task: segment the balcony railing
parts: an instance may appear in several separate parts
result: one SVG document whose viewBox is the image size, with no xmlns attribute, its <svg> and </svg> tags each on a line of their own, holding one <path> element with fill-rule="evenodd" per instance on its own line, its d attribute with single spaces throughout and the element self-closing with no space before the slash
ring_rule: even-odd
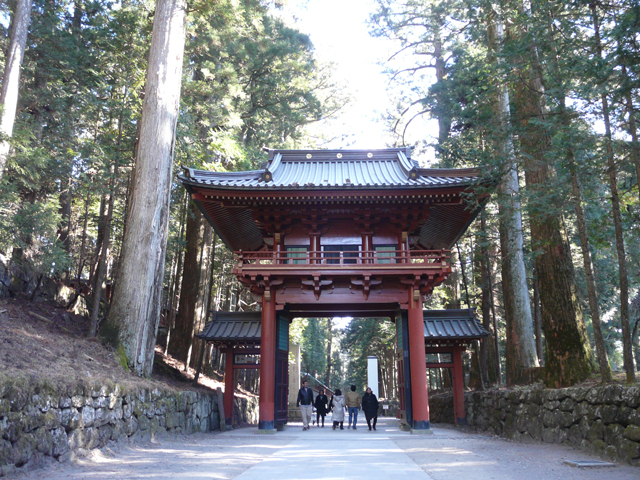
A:
<svg viewBox="0 0 640 480">
<path fill-rule="evenodd" d="M 408 251 L 394 250 L 383 251 L 347 251 L 343 252 L 331 251 L 241 251 L 234 252 L 238 261 L 237 268 L 275 268 L 296 266 L 306 268 L 317 268 L 324 269 L 340 267 L 351 268 L 355 266 L 359 268 L 396 267 L 401 268 L 423 266 L 430 266 L 437 267 L 446 266 L 450 257 L 450 250 L 412 250 Z"/>
</svg>

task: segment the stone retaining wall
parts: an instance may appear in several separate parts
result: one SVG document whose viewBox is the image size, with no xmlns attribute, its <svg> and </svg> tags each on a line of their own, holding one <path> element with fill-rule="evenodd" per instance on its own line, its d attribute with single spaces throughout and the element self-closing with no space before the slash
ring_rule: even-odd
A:
<svg viewBox="0 0 640 480">
<path fill-rule="evenodd" d="M 188 434 L 219 429 L 217 395 L 193 391 L 177 391 L 154 388 L 127 389 L 115 384 L 104 386 L 56 386 L 45 383 L 32 382 L 27 379 L 3 380 L 0 386 L 0 477 L 20 467 L 30 468 L 42 465 L 47 458 L 54 458 L 60 461 L 68 459 L 72 453 L 105 446 L 110 440 L 147 438 L 164 433 Z"/>
<path fill-rule="evenodd" d="M 259 421 L 259 402 L 258 397 L 240 397 L 236 394 L 234 397 L 234 425 L 258 425 Z"/>
<path fill-rule="evenodd" d="M 525 389 L 478 391 L 465 393 L 465 405 L 469 427 L 519 441 L 537 441 L 569 445 L 612 460 L 622 461 L 634 465 L 640 465 L 640 387 L 630 387 L 619 385 L 610 385 L 602 387 L 579 387 L 559 389 Z M 451 394 L 429 396 L 431 422 L 454 423 L 453 400 Z"/>
</svg>

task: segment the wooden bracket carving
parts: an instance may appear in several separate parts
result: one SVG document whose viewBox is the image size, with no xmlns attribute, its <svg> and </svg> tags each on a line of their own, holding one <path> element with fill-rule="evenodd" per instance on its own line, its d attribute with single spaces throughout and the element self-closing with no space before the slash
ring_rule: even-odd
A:
<svg viewBox="0 0 640 480">
<path fill-rule="evenodd" d="M 320 296 L 322 290 L 326 288 L 333 285 L 333 279 L 321 279 L 319 274 L 315 274 L 311 279 L 301 281 L 303 288 L 305 287 L 313 290 L 317 301 Z"/>
<path fill-rule="evenodd" d="M 362 289 L 365 300 L 368 300 L 369 295 L 372 287 L 382 284 L 382 279 L 376 278 L 371 278 L 371 275 L 365 274 L 361 279 L 357 278 L 351 278 L 351 285 Z"/>
<path fill-rule="evenodd" d="M 250 285 L 251 291 L 255 293 L 264 296 L 265 301 L 271 301 L 271 287 L 275 287 L 283 284 L 284 280 L 278 277 L 267 276 L 260 279 L 259 278 L 253 277 Z"/>
</svg>

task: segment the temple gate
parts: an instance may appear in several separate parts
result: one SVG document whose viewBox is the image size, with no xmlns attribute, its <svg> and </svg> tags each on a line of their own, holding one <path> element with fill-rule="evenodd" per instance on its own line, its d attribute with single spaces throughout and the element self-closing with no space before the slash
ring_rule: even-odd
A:
<svg viewBox="0 0 640 480">
<path fill-rule="evenodd" d="M 222 173 L 187 168 L 180 178 L 195 202 L 227 247 L 235 252 L 237 260 L 234 274 L 261 302 L 262 310 L 259 314 L 260 376 L 259 429 L 272 431 L 286 421 L 286 363 L 288 344 L 288 324 L 295 317 L 351 316 L 388 318 L 396 322 L 402 344 L 401 371 L 403 386 L 401 398 L 407 423 L 416 432 L 430 430 L 423 300 L 450 275 L 449 250 L 479 213 L 488 195 L 476 195 L 474 204 L 463 199 L 477 187 L 479 175 L 475 169 L 424 169 L 411 159 L 411 148 L 394 148 L 379 150 L 268 150 L 268 161 L 262 170 Z M 236 348 L 249 348 L 248 334 L 240 332 L 235 340 L 227 339 L 232 357 Z M 220 337 L 210 336 L 211 322 L 200 335 L 207 340 L 220 342 Z M 473 318 L 473 329 L 487 335 Z M 241 329 L 246 327 L 237 322 L 227 328 Z"/>
</svg>

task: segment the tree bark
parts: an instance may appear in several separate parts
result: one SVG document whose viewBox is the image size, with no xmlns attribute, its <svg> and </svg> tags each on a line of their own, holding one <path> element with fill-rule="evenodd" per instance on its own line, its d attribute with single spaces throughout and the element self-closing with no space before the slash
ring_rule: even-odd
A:
<svg viewBox="0 0 640 480">
<path fill-rule="evenodd" d="M 98 256 L 93 291 L 93 303 L 91 313 L 89 337 L 93 338 L 97 336 L 99 323 L 99 311 L 106 272 L 107 260 L 110 245 L 111 229 L 111 221 L 113 216 L 115 193 L 115 180 L 112 181 L 111 190 L 109 197 L 107 211 L 104 226 L 105 229 Z M 114 179 L 117 175 L 117 163 L 114 167 Z"/>
<path fill-rule="evenodd" d="M 27 38 L 32 6 L 31 0 L 17 0 L 14 14 L 11 23 L 9 48 L 7 53 L 0 93 L 0 132 L 7 137 L 12 137 L 18 101 L 21 66 L 23 59 Z M 4 172 L 10 148 L 8 141 L 4 140 L 0 142 L 0 180 Z"/>
<path fill-rule="evenodd" d="M 620 317 L 622 333 L 623 359 L 627 382 L 635 384 L 635 372 L 631 341 L 631 333 L 629 319 L 629 293 L 628 278 L 621 212 L 617 181 L 617 168 L 613 151 L 609 110 L 607 94 L 601 93 L 602 113 L 605 126 L 605 142 L 609 183 L 611 193 L 612 213 L 615 231 L 619 276 L 620 300 Z M 590 2 L 595 37 L 597 58 L 602 59 L 602 48 L 596 2 Z"/>
<path fill-rule="evenodd" d="M 534 318 L 534 325 L 536 341 L 536 350 L 540 365 L 544 366 L 544 353 L 542 337 L 542 317 L 539 282 L 536 274 L 533 279 L 534 301 L 534 308 L 533 312 Z"/>
<path fill-rule="evenodd" d="M 591 313 L 597 355 L 602 382 L 605 383 L 612 381 L 612 376 L 604 341 L 602 330 L 599 308 L 595 278 L 592 265 L 593 265 L 590 250 L 590 244 L 586 224 L 586 218 L 582 204 L 582 197 L 579 182 L 575 168 L 572 152 L 570 150 L 569 167 L 571 171 L 573 197 L 579 235 L 581 243 L 582 254 L 587 286 L 589 305 Z"/>
<path fill-rule="evenodd" d="M 173 281 L 171 285 L 169 296 L 169 312 L 167 328 L 167 336 L 164 354 L 167 356 L 172 332 L 175 327 L 176 311 L 178 304 L 177 292 L 181 284 L 182 274 L 183 250 L 179 249 L 176 253 L 177 259 Z M 189 201 L 187 192 L 185 191 L 181 208 L 180 220 L 179 239 L 181 241 L 184 235 L 184 231 L 186 222 L 187 205 Z"/>
<path fill-rule="evenodd" d="M 500 236 L 502 263 L 502 279 L 503 297 L 507 330 L 506 357 L 506 377 L 508 386 L 522 381 L 523 370 L 539 366 L 536 351 L 530 302 L 524 260 L 522 222 L 518 175 L 511 133 L 509 105 L 509 93 L 506 84 L 500 84 L 498 89 L 494 105 L 494 115 L 498 123 L 499 138 L 496 145 L 497 154 L 503 159 L 505 173 L 500 188 L 501 200 L 499 204 L 500 222 Z M 496 52 L 501 49 L 504 36 L 502 22 L 492 13 L 488 30 L 490 50 Z M 493 54 L 492 62 L 500 62 L 499 58 Z"/>
<path fill-rule="evenodd" d="M 491 273 L 489 263 L 489 251 L 486 244 L 486 216 L 482 211 L 480 220 L 482 237 L 479 243 L 479 255 L 476 257 L 479 264 L 480 285 L 481 289 L 481 302 L 482 324 L 488 332 L 492 332 L 491 304 L 492 286 Z M 498 360 L 494 343 L 498 341 L 498 332 L 494 330 L 493 335 L 482 340 L 480 346 L 480 367 L 482 379 L 484 385 L 490 385 L 496 383 L 499 378 L 499 369 L 495 367 Z"/>
<path fill-rule="evenodd" d="M 451 116 L 451 106 L 445 101 L 445 97 L 442 92 L 445 90 L 445 86 L 440 86 L 446 79 L 447 74 L 446 61 L 443 54 L 442 42 L 439 32 L 435 32 L 436 38 L 433 45 L 433 56 L 435 65 L 436 77 L 436 102 L 435 111 L 432 115 L 438 118 L 438 145 L 443 146 L 450 137 L 451 125 L 452 121 Z"/>
<path fill-rule="evenodd" d="M 191 363 L 192 355 L 192 351 L 194 348 L 194 339 L 195 333 L 202 330 L 207 317 L 207 295 L 209 291 L 209 265 L 211 257 L 210 253 L 211 251 L 212 227 L 202 218 L 203 228 L 203 234 L 202 245 L 200 253 L 199 270 L 199 278 L 197 295 L 194 315 L 193 328 L 190 334 L 189 347 L 184 369 L 187 370 L 187 366 Z M 201 341 L 195 344 L 196 351 L 203 345 Z M 192 358 L 198 358 L 198 350 Z"/>
<path fill-rule="evenodd" d="M 326 370 L 325 379 L 325 385 L 331 389 L 331 383 L 332 377 L 331 373 L 332 363 L 332 342 L 333 338 L 332 329 L 332 318 L 328 316 L 327 321 L 327 333 L 328 337 L 327 354 Z"/>
<path fill-rule="evenodd" d="M 633 105 L 632 90 L 630 86 L 628 86 L 629 78 L 626 66 L 623 64 L 622 70 L 624 82 L 626 107 L 628 118 L 629 132 L 631 136 L 631 147 L 630 151 L 632 163 L 634 164 L 636 173 L 636 181 L 638 189 L 638 194 L 640 199 L 640 144 L 638 138 L 637 125 L 635 119 L 635 110 Z"/>
<path fill-rule="evenodd" d="M 176 127 L 178 116 L 186 27 L 186 0 L 157 0 L 154 21 L 139 138 L 135 165 L 131 180 L 131 197 L 127 212 L 126 227 L 119 268 L 119 277 L 108 319 L 118 332 L 119 343 L 123 348 L 130 368 L 138 374 L 149 375 L 152 371 L 157 329 L 160 318 L 163 276 L 168 230 L 170 192 Z"/>
<path fill-rule="evenodd" d="M 60 207 L 59 212 L 61 216 L 61 221 L 58 230 L 58 239 L 63 246 L 64 250 L 69 254 L 71 254 L 71 222 L 72 198 L 70 192 L 70 180 L 67 186 L 61 193 L 59 199 Z"/>
<path fill-rule="evenodd" d="M 88 220 L 88 214 L 91 197 L 90 193 L 90 189 L 88 185 L 87 190 L 87 194 L 85 200 L 83 220 L 83 227 L 82 236 L 79 259 L 78 264 L 77 276 L 78 284 L 76 288 L 80 288 L 80 281 L 82 277 L 82 272 L 84 268 L 85 260 L 85 251 L 87 234 Z"/>
<path fill-rule="evenodd" d="M 169 352 L 178 359 L 186 363 L 194 327 L 196 312 L 196 305 L 198 301 L 200 288 L 200 268 L 199 255 L 202 249 L 202 241 L 204 230 L 204 217 L 192 201 L 191 203 L 186 228 L 186 245 L 179 304 L 174 329 L 169 346 Z"/>
<path fill-rule="evenodd" d="M 101 253 L 104 242 L 107 213 L 108 196 L 105 192 L 101 197 L 98 217 L 97 226 L 97 230 L 95 246 L 95 250 L 90 268 L 89 282 L 92 292 L 96 287 L 96 276 Z"/>
<path fill-rule="evenodd" d="M 121 117 L 118 122 L 117 157 L 112 167 L 112 172 L 109 191 L 109 198 L 103 225 L 104 230 L 98 256 L 95 277 L 95 283 L 93 286 L 93 304 L 91 313 L 89 337 L 93 338 L 97 336 L 99 324 L 99 312 L 103 288 L 103 284 L 107 275 L 107 259 L 109 254 L 111 234 L 111 224 L 113 217 L 118 180 L 120 148 L 122 140 L 123 130 L 123 121 Z"/>
<path fill-rule="evenodd" d="M 544 127 L 531 119 L 544 119 L 546 114 L 543 97 L 544 88 L 536 59 L 536 46 L 529 43 L 525 58 L 519 58 L 519 76 L 521 80 L 516 83 L 514 96 L 517 113 L 520 143 L 525 169 L 525 178 L 531 199 L 529 203 L 532 247 L 535 258 L 535 268 L 540 294 L 542 321 L 546 341 L 545 372 L 547 385 L 557 388 L 572 385 L 586 379 L 592 371 L 592 354 L 575 289 L 574 270 L 569 247 L 563 237 L 561 215 L 556 206 L 545 201 L 544 197 L 553 187 L 556 172 L 546 159 L 551 148 L 551 140 Z M 530 35 L 524 26 L 516 33 L 522 37 Z M 552 204 L 557 199 L 551 198 Z"/>
</svg>

